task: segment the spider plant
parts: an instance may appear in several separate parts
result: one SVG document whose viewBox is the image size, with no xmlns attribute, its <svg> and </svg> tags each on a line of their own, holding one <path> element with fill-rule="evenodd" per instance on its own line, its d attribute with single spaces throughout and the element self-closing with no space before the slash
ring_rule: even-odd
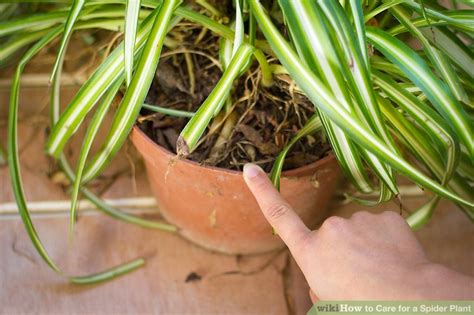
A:
<svg viewBox="0 0 474 315">
<path fill-rule="evenodd" d="M 0 22 L 0 63 L 5 64 L 15 58 L 17 67 L 12 82 L 8 131 L 8 161 L 19 211 L 33 244 L 51 268 L 61 273 L 41 243 L 29 215 L 21 178 L 17 144 L 17 114 L 21 73 L 30 59 L 54 40 L 60 40 L 51 77 L 51 130 L 46 147 L 46 153 L 57 159 L 72 183 L 71 232 L 74 227 L 78 196 L 82 194 L 107 214 L 134 224 L 173 231 L 174 227 L 164 223 L 147 221 L 112 208 L 87 189 L 87 185 L 107 167 L 124 143 L 142 107 L 170 115 L 190 118 L 177 141 L 178 155 L 184 157 L 194 151 L 207 127 L 220 112 L 230 109 L 226 104 L 234 82 L 256 60 L 262 72 L 262 85 L 272 85 L 272 77 L 287 73 L 314 105 L 314 115 L 278 156 L 270 176 L 277 188 L 286 154 L 298 140 L 315 132 L 324 132 L 346 177 L 361 194 L 349 197 L 368 206 L 398 198 L 396 175 L 400 173 L 432 194 L 428 202 L 411 213 L 407 220 L 413 228 L 419 228 L 429 220 L 441 197 L 456 203 L 470 219 L 474 220 L 473 185 L 474 178 L 473 101 L 473 71 L 472 39 L 474 28 L 474 13 L 468 0 L 463 8 L 448 8 L 436 1 L 392 0 L 343 0 L 337 1 L 273 0 L 234 0 L 232 24 L 225 24 L 221 12 L 209 2 L 202 0 L 193 5 L 177 0 L 89 0 L 53 1 L 36 11 Z M 162 48 L 167 45 L 167 33 L 182 20 L 196 23 L 221 37 L 220 57 L 223 74 L 211 93 L 194 114 L 144 104 L 159 62 Z M 123 39 L 81 87 L 64 111 L 60 112 L 59 101 L 61 69 L 73 31 L 100 29 L 124 33 Z M 71 168 L 63 154 L 66 144 L 91 114 L 76 169 Z M 142 265 L 144 260 L 139 259 L 101 274 L 84 278 L 70 277 L 71 281 L 81 283 L 107 279 Z M 115 110 L 112 124 L 100 149 L 91 156 L 91 147 L 107 113 Z M 113 110 L 110 103 L 122 88 L 124 92 L 119 106 Z M 377 200 L 363 198 L 364 194 L 378 194 Z M 405 42 L 409 39 L 419 44 L 420 48 L 414 48 Z"/>
</svg>

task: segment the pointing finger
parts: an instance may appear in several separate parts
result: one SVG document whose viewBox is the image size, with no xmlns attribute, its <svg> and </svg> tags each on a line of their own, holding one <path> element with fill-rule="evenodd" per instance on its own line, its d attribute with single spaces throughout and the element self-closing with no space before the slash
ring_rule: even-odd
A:
<svg viewBox="0 0 474 315">
<path fill-rule="evenodd" d="M 274 188 L 266 174 L 261 168 L 253 164 L 246 164 L 244 167 L 244 178 L 249 188 L 253 194 L 266 218 L 290 249 L 294 249 L 310 231 L 290 206 L 281 196 L 279 192 Z"/>
</svg>

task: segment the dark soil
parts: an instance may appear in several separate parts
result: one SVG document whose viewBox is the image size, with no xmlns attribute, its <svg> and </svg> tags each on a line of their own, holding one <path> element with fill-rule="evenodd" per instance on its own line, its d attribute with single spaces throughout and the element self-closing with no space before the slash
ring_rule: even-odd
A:
<svg viewBox="0 0 474 315">
<path fill-rule="evenodd" d="M 224 109 L 211 123 L 209 128 L 202 137 L 199 147 L 186 158 L 203 164 L 240 171 L 245 163 L 252 162 L 261 165 L 266 171 L 270 171 L 275 159 L 278 154 L 305 123 L 315 112 L 314 106 L 305 96 L 298 92 L 292 80 L 287 76 L 277 76 L 271 88 L 265 88 L 260 84 L 261 74 L 256 61 L 244 75 L 235 83 L 228 111 Z M 146 100 L 148 104 L 194 112 L 200 106 L 217 82 L 222 72 L 218 65 L 218 39 L 209 30 L 205 33 L 195 25 L 183 22 L 173 29 L 172 36 L 180 44 L 176 47 L 164 49 L 162 55 L 155 79 Z M 188 119 L 155 113 L 142 109 L 139 126 L 155 142 L 171 151 L 176 153 L 176 140 Z M 324 157 L 330 148 L 320 133 L 303 139 L 296 144 L 287 156 L 284 169 L 291 169 L 308 164 Z M 229 136 L 226 141 L 217 141 L 220 134 Z M 192 65 L 192 70 L 187 66 L 185 54 Z M 189 78 L 190 71 L 194 76 L 194 80 Z M 216 147 L 216 142 L 223 144 Z"/>
</svg>

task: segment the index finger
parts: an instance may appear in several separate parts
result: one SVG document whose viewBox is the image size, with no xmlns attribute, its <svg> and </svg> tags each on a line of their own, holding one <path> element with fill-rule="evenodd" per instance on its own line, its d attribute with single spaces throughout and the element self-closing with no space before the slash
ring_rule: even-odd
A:
<svg viewBox="0 0 474 315">
<path fill-rule="evenodd" d="M 246 164 L 244 167 L 244 178 L 250 190 L 254 196 L 266 218 L 289 248 L 293 250 L 310 231 L 305 225 L 298 215 L 294 212 L 290 205 L 281 197 L 280 193 L 276 190 L 263 170 L 255 164 Z"/>
</svg>

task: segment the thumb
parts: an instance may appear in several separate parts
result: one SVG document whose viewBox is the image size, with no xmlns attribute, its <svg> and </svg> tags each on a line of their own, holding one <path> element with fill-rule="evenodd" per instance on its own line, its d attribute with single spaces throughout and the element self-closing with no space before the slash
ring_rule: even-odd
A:
<svg viewBox="0 0 474 315">
<path fill-rule="evenodd" d="M 282 239 L 291 250 L 296 248 L 300 243 L 310 232 L 310 231 L 290 206 L 281 196 L 278 191 L 274 188 L 265 172 L 259 166 L 252 164 L 246 164 L 244 167 L 244 178 L 248 187 L 254 196 L 267 220 L 273 227 Z"/>
<path fill-rule="evenodd" d="M 313 304 L 317 302 L 318 300 L 319 302 L 319 299 L 316 295 L 312 290 L 311 288 L 309 291 L 309 295 L 311 300 Z"/>
</svg>

